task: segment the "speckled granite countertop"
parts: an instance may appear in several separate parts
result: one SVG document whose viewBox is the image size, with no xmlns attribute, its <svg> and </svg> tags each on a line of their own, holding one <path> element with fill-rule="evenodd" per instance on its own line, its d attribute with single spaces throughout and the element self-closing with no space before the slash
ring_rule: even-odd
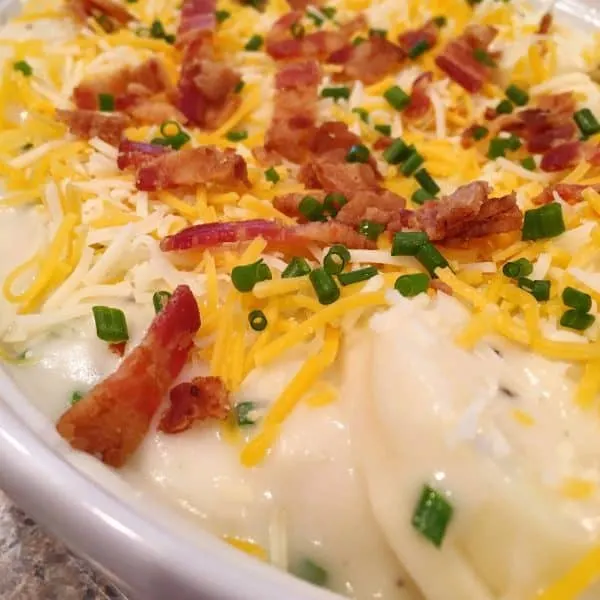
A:
<svg viewBox="0 0 600 600">
<path fill-rule="evenodd" d="M 75 557 L 60 543 L 47 535 L 26 515 L 20 510 L 0 491 L 0 600 L 126 600 L 125 596 L 102 576 L 98 574 L 84 561 Z"/>
</svg>

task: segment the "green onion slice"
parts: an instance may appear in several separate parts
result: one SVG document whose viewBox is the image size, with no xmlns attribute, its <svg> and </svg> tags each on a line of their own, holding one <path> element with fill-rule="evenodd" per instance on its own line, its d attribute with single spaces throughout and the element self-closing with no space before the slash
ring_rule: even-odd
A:
<svg viewBox="0 0 600 600">
<path fill-rule="evenodd" d="M 518 106 L 525 106 L 529 101 L 529 95 L 526 91 L 515 85 L 511 83 L 505 91 L 507 98 L 511 101 Z"/>
<path fill-rule="evenodd" d="M 26 77 L 30 77 L 33 73 L 33 69 L 28 62 L 24 60 L 21 60 L 14 63 L 13 66 L 14 70 L 22 73 Z"/>
<path fill-rule="evenodd" d="M 390 164 L 398 164 L 407 158 L 410 153 L 409 147 L 402 139 L 398 138 L 393 140 L 391 144 L 386 148 L 382 154 L 383 159 Z"/>
<path fill-rule="evenodd" d="M 234 410 L 237 425 L 241 427 L 255 425 L 258 420 L 259 415 L 258 414 L 257 406 L 254 402 L 248 401 L 244 401 L 235 405 Z"/>
<path fill-rule="evenodd" d="M 408 177 L 414 173 L 424 162 L 424 158 L 414 149 L 413 149 L 410 155 L 406 159 L 400 170 L 402 174 Z"/>
<path fill-rule="evenodd" d="M 428 191 L 422 188 L 418 188 L 411 196 L 411 201 L 415 204 L 420 205 L 424 204 L 426 201 L 431 200 L 436 197 Z"/>
<path fill-rule="evenodd" d="M 425 40 L 421 40 L 415 44 L 409 49 L 408 54 L 409 58 L 413 59 L 413 60 L 417 58 L 423 54 L 430 49 L 429 41 Z"/>
<path fill-rule="evenodd" d="M 391 134 L 392 130 L 391 125 L 385 124 L 377 124 L 373 126 L 375 130 L 385 136 L 391 136 Z"/>
<path fill-rule="evenodd" d="M 574 113 L 573 117 L 577 125 L 584 136 L 589 136 L 600 132 L 600 124 L 595 116 L 589 108 L 583 108 Z"/>
<path fill-rule="evenodd" d="M 270 182 L 275 184 L 279 182 L 280 181 L 280 177 L 277 171 L 274 167 L 271 167 L 265 171 L 264 176 L 265 174 L 265 179 Z"/>
<path fill-rule="evenodd" d="M 562 207 L 559 203 L 553 202 L 537 208 L 525 211 L 522 232 L 522 239 L 527 241 L 555 237 L 563 233 L 566 229 L 563 217 Z"/>
<path fill-rule="evenodd" d="M 231 274 L 232 283 L 237 290 L 241 292 L 250 292 L 258 282 L 272 279 L 272 274 L 267 264 L 261 259 L 253 263 L 234 267 Z"/>
<path fill-rule="evenodd" d="M 425 168 L 422 168 L 414 174 L 415 179 L 420 183 L 421 187 L 427 191 L 434 196 L 440 191 L 440 188 Z"/>
<path fill-rule="evenodd" d="M 291 278 L 300 277 L 308 274 L 311 272 L 311 268 L 308 263 L 304 258 L 298 257 L 293 257 L 289 264 L 287 266 L 282 273 L 281 278 Z"/>
<path fill-rule="evenodd" d="M 255 33 L 248 41 L 243 48 L 247 51 L 256 51 L 261 48 L 263 44 L 263 37 Z"/>
<path fill-rule="evenodd" d="M 442 545 L 446 532 L 448 526 L 451 521 L 453 514 L 453 508 L 444 495 L 439 492 L 428 485 L 425 485 L 422 490 L 421 495 L 415 507 L 412 518 L 412 523 L 413 527 L 438 548 Z"/>
<path fill-rule="evenodd" d="M 403 110 L 409 104 L 410 100 L 410 96 L 403 90 L 398 86 L 392 86 L 385 91 L 383 95 L 389 104 L 394 108 L 399 111 Z"/>
<path fill-rule="evenodd" d="M 99 110 L 103 112 L 113 112 L 115 108 L 115 100 L 112 94 L 99 93 L 98 96 L 98 102 Z"/>
<path fill-rule="evenodd" d="M 374 221 L 364 220 L 360 222 L 358 228 L 358 232 L 363 235 L 369 240 L 376 241 L 381 233 L 383 233 L 385 226 L 381 224 Z"/>
<path fill-rule="evenodd" d="M 547 280 L 532 280 L 525 277 L 520 277 L 518 280 L 518 287 L 530 293 L 537 301 L 545 301 L 549 300 L 550 296 L 551 282 Z"/>
<path fill-rule="evenodd" d="M 317 586 L 322 587 L 326 586 L 329 578 L 328 572 L 322 567 L 309 558 L 305 558 L 293 567 L 292 567 L 291 572 L 297 577 Z"/>
<path fill-rule="evenodd" d="M 361 144 L 354 144 L 349 150 L 346 156 L 346 161 L 350 163 L 368 163 L 370 156 L 370 151 L 365 145 Z"/>
<path fill-rule="evenodd" d="M 334 244 L 329 250 L 323 261 L 323 266 L 326 272 L 330 275 L 336 275 L 342 272 L 344 268 L 351 258 L 350 252 L 346 246 L 339 244 Z"/>
<path fill-rule="evenodd" d="M 332 98 L 335 100 L 343 99 L 347 99 L 351 96 L 351 91 L 349 87 L 341 86 L 343 87 L 330 87 L 324 88 L 321 92 L 321 97 L 326 98 Z"/>
<path fill-rule="evenodd" d="M 70 402 L 71 406 L 77 403 L 84 397 L 84 394 L 78 391 L 74 391 L 71 396 Z"/>
<path fill-rule="evenodd" d="M 330 304 L 338 300 L 340 296 L 340 292 L 339 288 L 331 275 L 322 268 L 318 268 L 310 272 L 309 277 L 315 291 L 318 299 L 321 304 L 326 305 Z"/>
<path fill-rule="evenodd" d="M 344 205 L 348 203 L 347 198 L 342 194 L 337 192 L 333 192 L 325 197 L 323 203 L 323 212 L 333 217 L 335 217 L 339 211 Z"/>
<path fill-rule="evenodd" d="M 560 325 L 563 327 L 579 331 L 583 331 L 591 326 L 595 321 L 595 316 L 585 312 L 575 309 L 571 309 L 562 314 L 560 321 Z"/>
<path fill-rule="evenodd" d="M 108 342 L 113 343 L 126 342 L 129 338 L 128 329 L 125 315 L 123 311 L 119 309 L 103 306 L 93 306 L 92 310 L 95 322 L 97 337 L 102 340 Z"/>
<path fill-rule="evenodd" d="M 248 136 L 248 135 L 247 131 L 243 130 L 239 130 L 241 131 L 229 131 L 226 135 L 226 137 L 229 141 L 236 142 L 245 140 Z"/>
<path fill-rule="evenodd" d="M 418 231 L 414 232 L 399 232 L 395 233 L 392 241 L 391 256 L 416 256 L 419 249 L 422 246 L 429 243 L 429 239 L 426 233 Z"/>
<path fill-rule="evenodd" d="M 430 243 L 425 243 L 419 247 L 415 256 L 420 263 L 426 268 L 432 277 L 436 277 L 435 272 L 437 268 L 444 268 L 449 266 L 447 261 L 444 256 L 440 253 L 434 245 Z"/>
<path fill-rule="evenodd" d="M 249 313 L 248 318 L 249 323 L 251 328 L 255 331 L 262 331 L 268 326 L 268 321 L 263 311 L 261 310 L 254 310 Z"/>
<path fill-rule="evenodd" d="M 158 291 L 153 294 L 153 305 L 157 315 L 166 305 L 171 297 L 171 293 L 167 291 Z"/>
<path fill-rule="evenodd" d="M 394 285 L 395 289 L 404 297 L 413 297 L 427 291 L 430 279 L 429 276 L 423 273 L 416 273 L 414 274 L 408 274 L 399 276 Z"/>
<path fill-rule="evenodd" d="M 370 279 L 378 274 L 377 268 L 373 266 L 370 266 L 348 272 L 338 274 L 338 279 L 341 285 L 345 286 L 360 282 L 366 281 Z"/>
<path fill-rule="evenodd" d="M 572 287 L 566 287 L 562 293 L 562 300 L 565 305 L 582 312 L 589 312 L 592 305 L 592 300 L 590 295 Z"/>
<path fill-rule="evenodd" d="M 499 114 L 510 114 L 512 113 L 514 109 L 513 105 L 511 101 L 507 99 L 503 99 L 496 107 L 496 112 Z"/>
<path fill-rule="evenodd" d="M 319 221 L 324 220 L 324 214 L 323 216 L 324 207 L 315 197 L 308 195 L 303 197 L 299 204 L 298 209 L 301 214 L 309 221 Z"/>
<path fill-rule="evenodd" d="M 515 279 L 522 277 L 527 277 L 531 274 L 533 270 L 533 266 L 531 262 L 525 258 L 520 258 L 519 260 L 507 262 L 503 267 L 503 274 L 508 277 Z"/>
</svg>

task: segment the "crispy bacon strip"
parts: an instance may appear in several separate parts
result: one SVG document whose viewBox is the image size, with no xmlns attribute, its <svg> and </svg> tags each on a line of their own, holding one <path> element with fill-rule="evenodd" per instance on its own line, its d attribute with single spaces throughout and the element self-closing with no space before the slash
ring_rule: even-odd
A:
<svg viewBox="0 0 600 600">
<path fill-rule="evenodd" d="M 439 68 L 443 71 L 453 80 L 469 92 L 474 93 L 479 92 L 485 83 L 492 79 L 493 69 L 477 60 L 474 55 L 475 50 L 483 50 L 487 52 L 491 43 L 497 35 L 497 29 L 491 26 L 478 24 L 472 24 L 467 27 L 462 35 L 448 43 L 441 53 L 436 57 L 435 61 Z"/>
<path fill-rule="evenodd" d="M 543 155 L 540 167 L 543 171 L 550 172 L 555 172 L 573 168 L 583 160 L 585 160 L 595 166 L 600 166 L 600 147 L 592 144 L 575 140 L 557 145 L 550 149 Z"/>
<path fill-rule="evenodd" d="M 572 205 L 579 203 L 583 200 L 583 191 L 590 188 L 600 192 L 600 185 L 587 185 L 558 183 L 547 187 L 536 197 L 532 200 L 536 204 L 546 204 L 555 201 L 554 193 L 558 194 L 562 200 Z"/>
<path fill-rule="evenodd" d="M 67 8 L 75 19 L 83 23 L 89 17 L 97 17 L 102 15 L 110 19 L 111 30 L 117 29 L 134 20 L 134 17 L 121 3 L 114 0 L 67 0 Z"/>
<path fill-rule="evenodd" d="M 367 220 L 386 226 L 391 222 L 399 217 L 404 211 L 406 204 L 406 200 L 402 197 L 388 190 L 383 189 L 376 191 L 359 191 L 352 196 L 347 204 L 343 206 L 334 219 L 339 222 L 356 228 L 362 221 Z"/>
<path fill-rule="evenodd" d="M 107 113 L 91 110 L 67 110 L 57 109 L 55 113 L 56 118 L 67 125 L 71 133 L 77 137 L 83 139 L 89 139 L 94 137 L 98 137 L 111 145 L 118 145 L 124 131 L 130 124 L 130 120 L 128 116 L 117 113 Z"/>
<path fill-rule="evenodd" d="M 123 139 L 120 143 L 117 161 L 118 168 L 122 170 L 132 167 L 137 168 L 150 163 L 157 157 L 171 151 L 170 148 L 160 145 L 142 142 L 138 142 L 127 139 Z"/>
<path fill-rule="evenodd" d="M 431 49 L 438 42 L 439 29 L 433 20 L 430 20 L 420 28 L 406 31 L 399 35 L 398 42 L 401 48 L 407 53 L 416 45 L 422 42 L 426 42 Z"/>
<path fill-rule="evenodd" d="M 301 162 L 306 159 L 316 131 L 317 109 L 317 92 L 320 79 L 320 70 L 318 64 L 314 61 L 287 64 L 282 66 L 276 75 L 275 84 L 276 89 L 272 121 L 266 135 L 265 144 L 266 151 L 276 153 L 293 162 Z"/>
<path fill-rule="evenodd" d="M 161 249 L 166 252 L 196 250 L 219 247 L 225 244 L 239 244 L 251 241 L 260 236 L 271 245 L 290 248 L 302 248 L 312 242 L 323 244 L 342 243 L 354 248 L 374 248 L 374 243 L 344 224 L 332 222 L 303 224 L 292 227 L 286 227 L 274 221 L 262 220 L 249 220 L 236 222 L 210 223 L 192 226 L 165 238 L 161 242 Z"/>
<path fill-rule="evenodd" d="M 403 116 L 410 120 L 419 120 L 425 118 L 430 111 L 432 106 L 428 93 L 428 89 L 433 80 L 433 74 L 430 72 L 425 72 L 418 77 L 413 84 L 409 103 L 403 111 Z"/>
<path fill-rule="evenodd" d="M 218 377 L 196 377 L 190 382 L 181 383 L 171 389 L 169 396 L 169 406 L 162 416 L 158 426 L 158 430 L 170 434 L 180 433 L 192 427 L 194 422 L 212 419 L 222 420 L 226 418 L 231 408 L 228 392 L 222 380 Z"/>
<path fill-rule="evenodd" d="M 197 302 L 188 286 L 179 286 L 165 307 L 155 318 L 141 343 L 126 356 L 115 372 L 97 385 L 80 401 L 67 410 L 58 421 L 57 430 L 74 448 L 97 456 L 108 465 L 119 467 L 134 453 L 147 433 L 154 415 L 168 390 L 186 362 L 193 343 L 193 339 L 200 326 L 200 318 Z"/>
</svg>

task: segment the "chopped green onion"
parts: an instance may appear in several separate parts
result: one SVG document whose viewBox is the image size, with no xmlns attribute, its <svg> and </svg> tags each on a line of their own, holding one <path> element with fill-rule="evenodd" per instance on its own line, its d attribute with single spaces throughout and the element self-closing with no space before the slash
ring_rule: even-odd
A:
<svg viewBox="0 0 600 600">
<path fill-rule="evenodd" d="M 426 233 L 419 231 L 413 232 L 399 232 L 395 233 L 392 241 L 391 254 L 393 256 L 416 256 L 417 253 L 421 246 L 429 243 L 429 239 Z"/>
<path fill-rule="evenodd" d="M 265 171 L 264 176 L 265 174 L 265 179 L 270 182 L 275 184 L 280 181 L 280 177 L 278 173 L 274 167 L 271 167 Z"/>
<path fill-rule="evenodd" d="M 239 94 L 243 89 L 245 85 L 245 83 L 243 79 L 240 79 L 239 81 L 234 88 L 234 93 Z"/>
<path fill-rule="evenodd" d="M 388 33 L 388 31 L 384 29 L 373 28 L 369 28 L 369 36 L 372 37 L 377 37 L 386 38 Z"/>
<path fill-rule="evenodd" d="M 424 159 L 418 152 L 414 147 L 411 153 L 406 159 L 400 170 L 403 175 L 407 176 L 407 177 L 411 175 L 424 163 Z"/>
<path fill-rule="evenodd" d="M 272 279 L 272 274 L 267 264 L 264 263 L 263 259 L 260 259 L 254 263 L 234 267 L 231 274 L 231 279 L 234 286 L 239 292 L 251 292 L 256 284 L 263 281 Z"/>
<path fill-rule="evenodd" d="M 134 4 L 138 2 L 138 0 L 126 0 L 126 2 L 130 4 Z"/>
<path fill-rule="evenodd" d="M 385 228 L 382 224 L 372 221 L 368 220 L 364 220 L 360 222 L 358 228 L 358 232 L 363 235 L 369 240 L 376 241 Z"/>
<path fill-rule="evenodd" d="M 536 170 L 536 163 L 534 157 L 530 156 L 525 158 L 520 161 L 521 166 L 527 170 L 532 171 Z"/>
<path fill-rule="evenodd" d="M 14 63 L 13 66 L 14 70 L 20 72 L 27 77 L 31 76 L 33 73 L 33 69 L 28 62 L 24 60 L 21 60 Z"/>
<path fill-rule="evenodd" d="M 426 40 L 420 40 L 409 49 L 408 54 L 409 58 L 413 59 L 413 60 L 417 58 L 423 54 L 430 49 L 430 43 Z"/>
<path fill-rule="evenodd" d="M 414 174 L 415 179 L 420 183 L 421 187 L 430 193 L 430 194 L 435 195 L 440 191 L 440 188 L 425 168 L 422 168 Z"/>
<path fill-rule="evenodd" d="M 308 221 L 320 221 L 324 219 L 323 212 L 323 205 L 313 196 L 308 195 L 303 197 L 298 206 L 299 211 Z"/>
<path fill-rule="evenodd" d="M 256 51 L 261 48 L 263 44 L 263 37 L 255 33 L 248 41 L 243 48 L 247 51 Z"/>
<path fill-rule="evenodd" d="M 345 286 L 364 281 L 368 280 L 375 276 L 378 272 L 375 266 L 369 266 L 360 269 L 344 273 L 340 273 L 338 276 L 338 280 L 342 286 Z"/>
<path fill-rule="evenodd" d="M 560 326 L 580 331 L 583 331 L 591 326 L 595 321 L 595 316 L 589 314 L 575 309 L 571 309 L 564 312 L 560 320 Z"/>
<path fill-rule="evenodd" d="M 326 272 L 330 275 L 336 275 L 342 272 L 347 263 L 350 261 L 351 257 L 350 253 L 346 246 L 339 244 L 334 244 L 329 250 L 323 261 L 323 266 Z"/>
<path fill-rule="evenodd" d="M 358 46 L 367 40 L 365 38 L 361 36 L 356 36 L 352 41 L 352 45 L 354 46 Z"/>
<path fill-rule="evenodd" d="M 392 86 L 385 91 L 383 95 L 389 104 L 394 108 L 399 111 L 403 110 L 410 102 L 410 96 L 403 91 L 399 86 Z"/>
<path fill-rule="evenodd" d="M 518 150 L 522 145 L 522 143 L 519 137 L 513 134 L 512 134 L 508 137 L 503 139 L 505 139 L 506 146 L 509 150 L 514 151 Z"/>
<path fill-rule="evenodd" d="M 248 135 L 247 131 L 243 130 L 238 130 L 240 131 L 230 131 L 226 134 L 226 138 L 230 141 L 235 142 L 242 141 L 246 139 L 247 139 Z"/>
<path fill-rule="evenodd" d="M 589 108 L 584 108 L 575 112 L 573 116 L 576 123 L 583 135 L 588 136 L 593 135 L 600 132 L 600 124 L 595 116 Z"/>
<path fill-rule="evenodd" d="M 330 7 L 324 6 L 326 7 L 320 7 L 319 9 L 321 13 L 325 15 L 328 19 L 333 19 L 337 12 L 337 9 L 334 7 Z"/>
<path fill-rule="evenodd" d="M 294 38 L 299 38 L 303 37 L 305 33 L 305 29 L 303 25 L 300 22 L 296 22 L 291 25 L 290 30 L 291 33 Z"/>
<path fill-rule="evenodd" d="M 434 198 L 434 195 L 428 191 L 422 188 L 419 188 L 412 194 L 411 199 L 412 202 L 418 205 L 424 204 L 425 202 Z"/>
<path fill-rule="evenodd" d="M 522 232 L 522 240 L 533 240 L 556 237 L 565 231 L 565 227 L 561 205 L 555 202 L 553 202 L 537 208 L 525 211 Z"/>
<path fill-rule="evenodd" d="M 159 20 L 154 20 L 151 25 L 149 30 L 151 38 L 159 39 L 163 39 L 167 34 L 161 21 Z"/>
<path fill-rule="evenodd" d="M 259 310 L 254 310 L 249 313 L 248 318 L 249 323 L 251 328 L 255 331 L 262 331 L 268 326 L 268 321 L 263 311 Z"/>
<path fill-rule="evenodd" d="M 370 151 L 365 145 L 361 144 L 354 144 L 349 150 L 346 156 L 346 161 L 350 163 L 368 163 L 370 156 Z"/>
<path fill-rule="evenodd" d="M 486 66 L 493 68 L 497 67 L 497 64 L 489 53 L 483 49 L 479 48 L 473 49 L 473 56 L 477 61 Z"/>
<path fill-rule="evenodd" d="M 495 110 L 497 114 L 508 114 L 512 113 L 514 108 L 512 103 L 509 99 L 504 99 L 497 105 Z"/>
<path fill-rule="evenodd" d="M 428 242 L 419 247 L 415 256 L 420 263 L 426 268 L 432 277 L 435 277 L 435 270 L 438 268 L 443 268 L 448 266 L 448 263 L 444 256 L 440 253 L 434 245 Z"/>
<path fill-rule="evenodd" d="M 383 159 L 390 164 L 398 164 L 408 157 L 410 153 L 409 148 L 403 140 L 399 138 L 393 140 L 391 145 L 386 148 L 382 154 Z"/>
<path fill-rule="evenodd" d="M 473 128 L 472 132 L 472 136 L 474 140 L 478 141 L 484 138 L 488 135 L 489 131 L 487 127 L 481 126 L 477 126 Z"/>
<path fill-rule="evenodd" d="M 331 217 L 335 217 L 339 211 L 344 205 L 348 203 L 347 198 L 342 194 L 338 192 L 334 192 L 325 196 L 323 203 L 323 212 L 331 216 Z"/>
<path fill-rule="evenodd" d="M 70 402 L 71 406 L 77 403 L 83 398 L 83 394 L 82 393 L 78 391 L 74 391 L 71 396 Z"/>
<path fill-rule="evenodd" d="M 352 109 L 352 112 L 359 115 L 360 119 L 365 123 L 369 123 L 369 114 L 367 110 L 359 107 Z"/>
<path fill-rule="evenodd" d="M 585 313 L 591 309 L 592 304 L 592 300 L 590 295 L 572 287 L 566 287 L 562 293 L 562 300 L 565 305 Z"/>
<path fill-rule="evenodd" d="M 504 157 L 507 149 L 506 140 L 498 137 L 494 137 L 490 142 L 488 150 L 487 157 L 492 160 L 500 157 Z"/>
<path fill-rule="evenodd" d="M 416 273 L 414 274 L 408 274 L 399 276 L 394 285 L 395 289 L 404 297 L 413 297 L 426 291 L 429 285 L 430 277 L 423 273 Z"/>
<path fill-rule="evenodd" d="M 158 291 L 153 294 L 153 305 L 157 315 L 166 305 L 171 297 L 171 293 L 164 291 Z"/>
<path fill-rule="evenodd" d="M 448 21 L 446 16 L 442 15 L 433 18 L 432 21 L 438 28 L 441 28 L 446 26 Z"/>
<path fill-rule="evenodd" d="M 547 280 L 532 280 L 525 277 L 520 277 L 518 280 L 518 287 L 528 292 L 539 301 L 547 301 L 550 297 L 551 282 Z"/>
<path fill-rule="evenodd" d="M 307 10 L 305 14 L 309 18 L 314 22 L 315 26 L 319 27 L 323 25 L 324 21 L 320 16 L 312 12 Z"/>
<path fill-rule="evenodd" d="M 115 100 L 113 94 L 99 93 L 98 96 L 98 102 L 99 110 L 105 112 L 110 112 L 114 111 L 115 107 Z"/>
<path fill-rule="evenodd" d="M 324 88 L 321 92 L 321 97 L 326 98 L 332 98 L 335 100 L 343 99 L 347 99 L 350 97 L 351 91 L 349 87 L 343 86 L 338 87 L 330 87 Z"/>
<path fill-rule="evenodd" d="M 218 23 L 222 23 L 226 20 L 231 17 L 231 13 L 229 11 L 223 10 L 218 10 L 215 12 L 215 16 Z"/>
<path fill-rule="evenodd" d="M 256 424 L 258 417 L 257 405 L 253 402 L 249 401 L 241 402 L 235 405 L 234 410 L 237 425 L 241 427 L 248 426 Z"/>
<path fill-rule="evenodd" d="M 168 120 L 163 122 L 160 126 L 160 132 L 163 137 L 167 138 L 172 137 L 178 135 L 182 132 L 182 128 L 178 122 L 173 120 Z M 173 127 L 176 131 L 170 131 Z"/>
<path fill-rule="evenodd" d="M 292 574 L 299 578 L 319 587 L 325 587 L 329 578 L 328 572 L 309 558 L 305 558 L 291 569 Z"/>
<path fill-rule="evenodd" d="M 308 274 L 311 272 L 311 268 L 308 263 L 304 258 L 298 257 L 293 257 L 284 270 L 281 275 L 282 278 L 291 278 L 300 277 Z"/>
<path fill-rule="evenodd" d="M 413 513 L 412 522 L 413 527 L 438 548 L 441 546 L 448 526 L 453 516 L 453 507 L 442 494 L 428 485 L 425 485 L 422 490 L 421 495 Z"/>
<path fill-rule="evenodd" d="M 92 310 L 95 322 L 97 337 L 102 340 L 108 342 L 115 343 L 127 341 L 129 337 L 126 319 L 125 315 L 122 310 L 103 306 L 93 306 Z"/>
<path fill-rule="evenodd" d="M 529 101 L 529 95 L 526 91 L 519 87 L 513 84 L 510 84 L 505 91 L 505 93 L 508 99 L 518 106 L 525 106 Z"/>
<path fill-rule="evenodd" d="M 339 288 L 331 275 L 322 268 L 311 270 L 309 277 L 320 303 L 324 305 L 330 304 L 338 300 L 340 293 Z"/>
<path fill-rule="evenodd" d="M 180 149 L 184 145 L 192 138 L 181 128 L 180 124 L 173 120 L 169 120 L 162 123 L 160 127 L 160 132 L 163 138 L 155 138 L 151 140 L 151 143 L 165 146 L 169 146 L 176 150 Z M 170 133 L 170 129 L 175 128 L 174 132 Z"/>
<path fill-rule="evenodd" d="M 508 277 L 515 279 L 522 277 L 528 277 L 533 271 L 533 266 L 531 262 L 525 258 L 521 258 L 517 260 L 505 263 L 503 267 L 503 274 Z"/>
<path fill-rule="evenodd" d="M 375 130 L 385 136 L 391 136 L 391 134 L 392 130 L 391 125 L 385 124 L 376 124 L 374 127 Z"/>
</svg>

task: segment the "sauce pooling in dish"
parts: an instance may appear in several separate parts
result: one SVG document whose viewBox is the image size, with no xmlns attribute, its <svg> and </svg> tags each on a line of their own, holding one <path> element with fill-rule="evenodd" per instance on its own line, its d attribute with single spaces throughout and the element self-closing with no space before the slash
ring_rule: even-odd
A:
<svg viewBox="0 0 600 600">
<path fill-rule="evenodd" d="M 448 600 L 448 594 L 476 600 L 563 600 L 598 596 L 598 388 L 598 216 L 600 212 L 600 98 L 595 77 L 600 55 L 596 38 L 520 1 L 469 3 L 462 0 L 305 3 L 172 2 L 52 1 L 25 10 L 2 30 L 2 164 L 0 353 L 12 375 L 71 445 L 110 466 L 138 494 L 159 499 L 242 551 L 315 584 L 359 599 Z"/>
</svg>

